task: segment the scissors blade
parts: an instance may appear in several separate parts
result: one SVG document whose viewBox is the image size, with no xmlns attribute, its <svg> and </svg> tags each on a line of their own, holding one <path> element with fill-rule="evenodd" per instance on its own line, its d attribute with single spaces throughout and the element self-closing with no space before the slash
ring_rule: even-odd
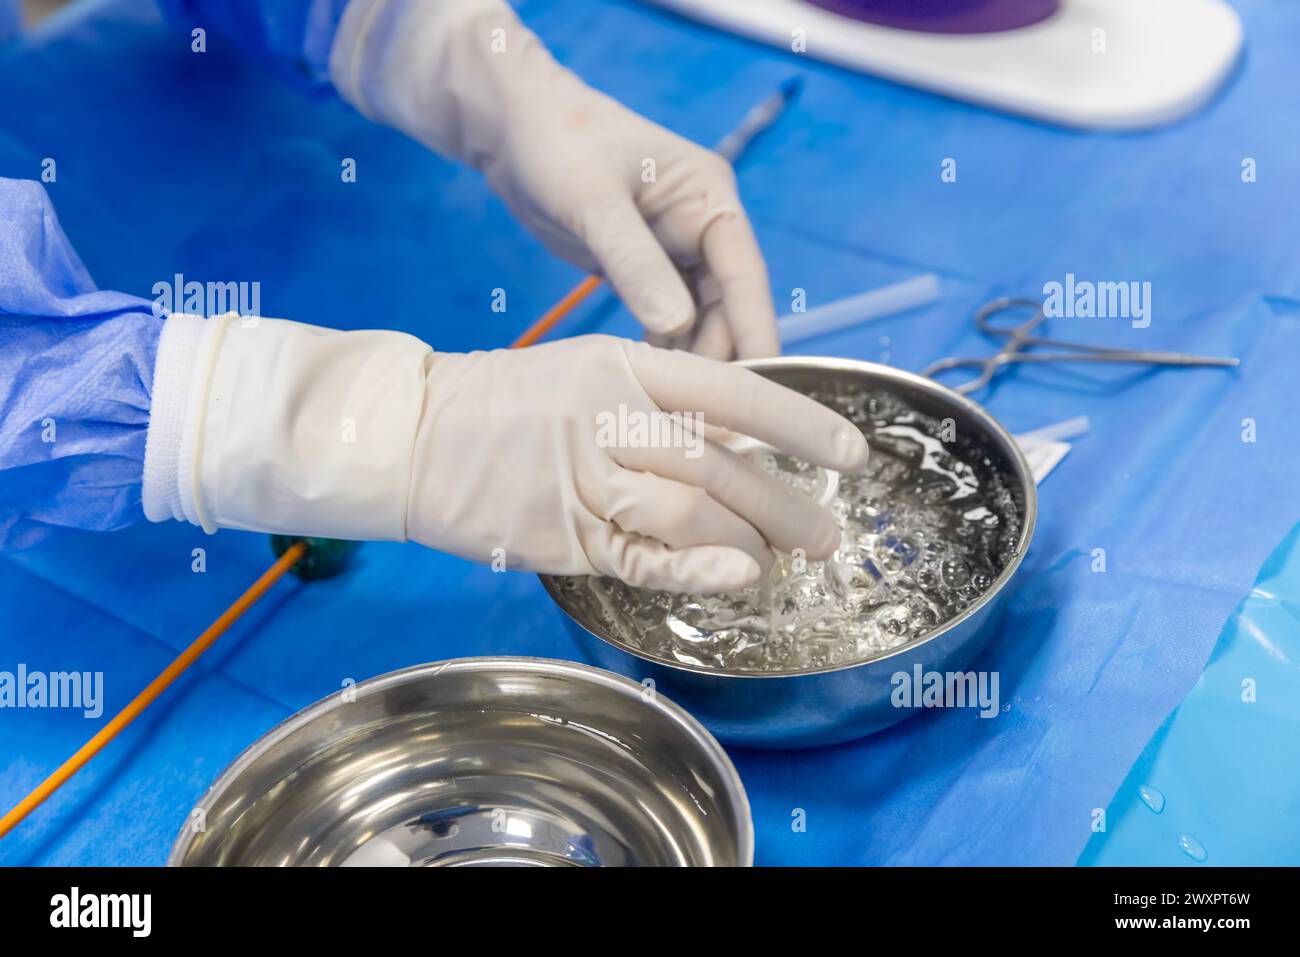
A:
<svg viewBox="0 0 1300 957">
<path fill-rule="evenodd" d="M 1078 354 L 1050 353 L 1018 353 L 1006 357 L 1005 362 L 1027 363 L 1070 362 L 1141 364 L 1192 367 L 1235 367 L 1241 364 L 1239 358 L 1200 356 L 1182 353 L 1168 352 L 1090 348 Z"/>
<path fill-rule="evenodd" d="M 1204 366 L 1229 367 L 1239 365 L 1239 359 L 1222 357 L 1206 357 L 1183 353 L 1151 350 L 1132 350 L 1092 345 L 1076 342 L 1043 337 L 1030 337 L 1019 340 L 1023 349 L 1032 346 L 1053 347 L 1086 354 L 1104 357 L 1113 357 L 1111 361 L 1126 362 L 1141 362 L 1165 365 Z M 1073 357 L 1061 356 L 1056 361 L 1068 361 Z M 1107 361 L 1102 359 L 1093 361 Z"/>
</svg>

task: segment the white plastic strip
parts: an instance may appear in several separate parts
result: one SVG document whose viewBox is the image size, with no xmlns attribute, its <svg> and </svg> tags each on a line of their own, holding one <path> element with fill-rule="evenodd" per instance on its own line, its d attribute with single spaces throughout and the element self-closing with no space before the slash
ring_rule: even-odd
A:
<svg viewBox="0 0 1300 957">
<path fill-rule="evenodd" d="M 1091 427 L 1089 418 L 1085 416 L 1079 416 L 1050 425 L 1031 430 L 1020 434 L 1019 439 L 1030 438 L 1053 441 L 1064 441 L 1080 437 L 1088 433 Z"/>
<path fill-rule="evenodd" d="M 780 340 L 784 347 L 815 337 L 844 330 L 866 322 L 887 317 L 934 302 L 940 297 L 940 278 L 931 272 L 896 283 L 813 308 L 803 313 L 791 314 L 781 317 L 777 324 Z"/>
<path fill-rule="evenodd" d="M 1070 451 L 1072 446 L 1068 443 L 1046 439 L 1036 438 L 1030 435 L 1016 436 L 1016 440 L 1027 460 L 1037 485 L 1041 484 Z"/>
</svg>

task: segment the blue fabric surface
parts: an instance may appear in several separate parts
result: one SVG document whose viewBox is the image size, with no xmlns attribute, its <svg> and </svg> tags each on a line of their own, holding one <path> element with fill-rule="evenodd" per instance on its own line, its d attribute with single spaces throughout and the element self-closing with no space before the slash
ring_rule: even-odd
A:
<svg viewBox="0 0 1300 957">
<path fill-rule="evenodd" d="M 755 145 L 739 175 L 782 309 L 795 288 L 813 305 L 932 269 L 944 276 L 944 299 L 932 308 L 805 344 L 799 351 L 886 360 L 915 371 L 939 356 L 989 351 L 967 317 L 995 293 L 1034 293 L 1069 272 L 1085 279 L 1151 281 L 1155 320 L 1143 331 L 1122 320 L 1055 319 L 1048 329 L 1066 339 L 1241 356 L 1240 370 L 1015 369 L 982 399 L 1014 432 L 1086 413 L 1094 427 L 1041 488 L 1039 528 L 998 636 L 977 667 L 999 670 L 1005 714 L 987 721 L 970 712 L 930 712 L 862 742 L 806 753 L 733 753 L 752 799 L 760 863 L 1074 863 L 1091 835 L 1092 808 L 1105 807 L 1152 735 L 1195 682 L 1218 635 L 1270 550 L 1295 523 L 1294 477 L 1300 446 L 1291 358 L 1300 350 L 1300 216 L 1296 216 L 1300 92 L 1290 80 L 1300 9 L 1240 0 L 1250 51 L 1225 91 L 1201 114 L 1164 131 L 1096 137 L 1006 117 L 736 40 L 637 4 L 533 0 L 520 13 L 561 58 L 599 87 L 691 138 L 711 143 L 793 72 L 807 80 L 795 110 Z M 59 29 L 0 53 L 0 175 L 32 177 L 43 156 L 60 157 L 60 182 L 50 190 L 64 226 L 100 286 L 142 294 L 167 277 L 261 282 L 263 313 L 348 328 L 384 326 L 411 331 L 448 350 L 505 345 L 579 278 L 522 232 L 477 177 L 356 116 L 337 100 L 309 101 L 216 38 L 200 56 L 144 2 L 101 3 Z M 282 716 L 355 679 L 419 661 L 486 652 L 576 656 L 539 584 L 409 546 L 367 545 L 349 576 L 311 585 L 285 584 L 206 657 L 166 702 L 0 846 L 0 863 L 160 863 L 194 800 L 224 763 Z M 111 713 L 264 568 L 270 556 L 263 536 L 143 525 L 109 535 L 78 534 L 0 560 L 0 668 L 103 668 Z M 0 804 L 14 801 L 99 725 L 76 712 L 0 712 Z M 632 319 L 607 298 L 588 306 L 562 330 L 634 333 Z M 944 158 L 957 159 L 958 182 L 940 182 Z M 1242 158 L 1257 160 L 1258 182 L 1241 181 Z M 508 312 L 490 310 L 495 287 L 508 290 Z M 357 183 L 341 182 L 340 163 L 356 159 Z M 1256 442 L 1243 442 L 1243 419 L 1256 421 Z M 198 547 L 206 549 L 206 572 L 191 571 Z M 1092 571 L 1097 548 L 1106 549 L 1106 572 Z"/>
<path fill-rule="evenodd" d="M 1298 524 L 1268 559 L 1253 590 L 1226 625 L 1206 669 L 1191 692 L 1153 738 L 1108 807 L 1104 830 L 1097 830 L 1085 848 L 1080 863 L 1110 866 L 1159 865 L 1296 866 L 1300 860 L 1300 737 L 1295 732 L 1300 725 L 1300 528 Z"/>
<path fill-rule="evenodd" d="M 59 225 L 46 192 L 38 181 L 0 178 L 0 550 L 31 546 L 59 527 L 109 530 L 142 520 L 141 487 L 153 370 L 162 321 L 153 314 L 151 303 L 126 294 L 97 290 Z"/>
</svg>

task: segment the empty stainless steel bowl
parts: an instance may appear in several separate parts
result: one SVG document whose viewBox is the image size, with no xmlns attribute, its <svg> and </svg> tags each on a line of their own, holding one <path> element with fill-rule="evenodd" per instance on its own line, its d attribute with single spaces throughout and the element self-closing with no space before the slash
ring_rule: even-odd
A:
<svg viewBox="0 0 1300 957">
<path fill-rule="evenodd" d="M 747 797 L 734 768 L 717 742 L 687 713 L 651 690 L 608 672 L 570 662 L 504 657 L 463 659 L 419 666 L 383 675 L 315 703 L 274 728 L 240 755 L 211 787 L 171 848 L 170 865 L 361 865 L 422 866 L 751 865 L 753 834 Z"/>
<path fill-rule="evenodd" d="M 955 617 L 913 642 L 860 661 L 798 671 L 761 672 L 717 670 L 649 656 L 614 635 L 590 609 L 581 607 L 552 577 L 542 576 L 542 583 L 564 614 L 565 626 L 592 662 L 640 681 L 648 680 L 688 710 L 724 743 L 765 748 L 796 748 L 833 744 L 870 734 L 915 713 L 915 707 L 897 707 L 891 699 L 896 673 L 964 671 L 988 642 L 997 609 L 1030 544 L 1036 520 L 1036 489 L 1032 473 L 1013 437 L 979 405 L 934 381 L 893 368 L 854 360 L 806 357 L 783 357 L 742 363 L 762 374 L 806 394 L 835 383 L 889 392 L 917 411 L 939 420 L 952 418 L 962 453 L 986 459 L 1005 481 L 1021 513 L 1021 527 L 1012 556 L 988 590 Z"/>
</svg>

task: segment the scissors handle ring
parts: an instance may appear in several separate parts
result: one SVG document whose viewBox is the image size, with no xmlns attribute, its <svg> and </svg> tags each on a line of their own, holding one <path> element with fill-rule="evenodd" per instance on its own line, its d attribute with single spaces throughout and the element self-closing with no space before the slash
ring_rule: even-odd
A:
<svg viewBox="0 0 1300 957">
<path fill-rule="evenodd" d="M 983 387 L 989 383 L 997 370 L 1002 364 L 1000 353 L 986 359 L 976 358 L 949 358 L 938 360 L 926 367 L 921 373 L 924 377 L 935 379 L 939 373 L 953 369 L 966 368 L 980 369 L 979 375 L 963 383 L 948 387 L 960 395 L 966 395 Z"/>
<path fill-rule="evenodd" d="M 974 324 L 983 332 L 992 336 L 1022 338 L 1046 319 L 1042 304 L 1037 300 L 1021 297 L 1000 297 L 986 303 L 978 309 L 973 318 Z M 991 322 L 992 317 L 1002 312 L 1015 309 L 1034 309 L 1033 315 L 1027 320 L 1015 326 L 999 326 Z"/>
</svg>

